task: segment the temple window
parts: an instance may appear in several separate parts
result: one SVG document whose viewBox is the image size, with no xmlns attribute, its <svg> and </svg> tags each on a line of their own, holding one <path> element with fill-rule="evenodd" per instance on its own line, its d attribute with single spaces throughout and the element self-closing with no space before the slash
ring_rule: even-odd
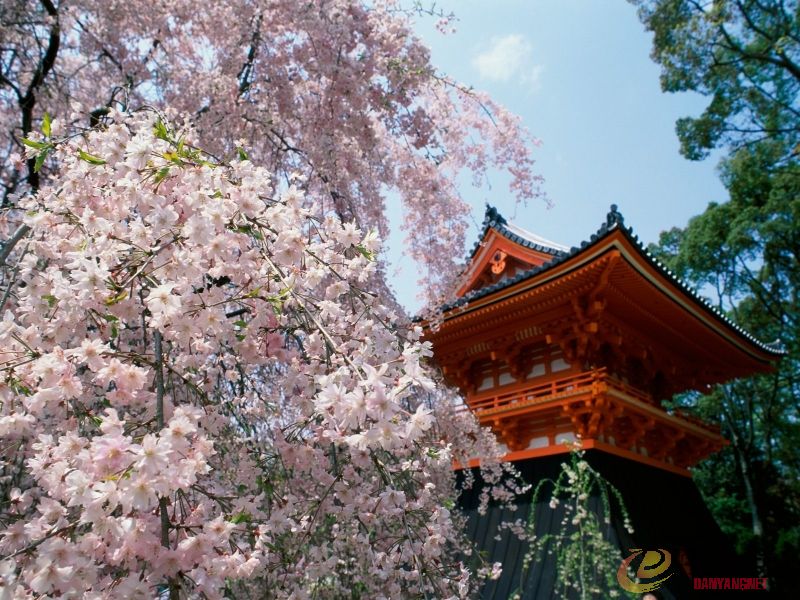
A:
<svg viewBox="0 0 800 600">
<path fill-rule="evenodd" d="M 535 344 L 529 351 L 528 360 L 531 365 L 526 378 L 529 379 L 534 379 L 562 371 L 568 370 L 572 367 L 564 358 L 561 349 L 556 345 L 547 345 L 543 343 Z"/>
</svg>

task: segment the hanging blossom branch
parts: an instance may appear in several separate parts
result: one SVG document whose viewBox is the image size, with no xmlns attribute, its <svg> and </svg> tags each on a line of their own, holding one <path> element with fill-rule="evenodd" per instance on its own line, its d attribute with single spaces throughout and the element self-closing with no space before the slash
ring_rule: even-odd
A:
<svg viewBox="0 0 800 600">
<path fill-rule="evenodd" d="M 555 556 L 556 580 L 553 592 L 560 597 L 587 600 L 597 598 L 638 597 L 621 589 L 616 576 L 622 557 L 618 548 L 610 538 L 613 500 L 622 514 L 624 527 L 628 533 L 633 534 L 633 528 L 621 494 L 617 488 L 611 484 L 582 457 L 584 453 L 578 444 L 571 453 L 569 462 L 562 463 L 559 475 L 555 480 L 547 479 L 540 481 L 534 489 L 531 500 L 531 510 L 524 528 L 517 523 L 517 529 L 523 539 L 528 541 L 530 547 L 524 556 L 519 585 L 511 600 L 519 600 L 529 575 L 545 552 Z M 549 510 L 556 513 L 553 518 L 560 519 L 560 528 L 537 536 L 538 519 L 542 518 L 542 509 L 537 512 L 537 505 L 545 499 L 549 487 L 550 494 Z"/>
<path fill-rule="evenodd" d="M 20 468 L 11 485 L 0 488 L 0 578 L 12 593 L 63 596 L 89 593 L 129 598 L 250 596 L 287 598 L 310 593 L 318 597 L 466 597 L 475 582 L 460 560 L 464 546 L 460 519 L 450 512 L 456 490 L 452 459 L 481 454 L 486 458 L 488 478 L 498 482 L 506 470 L 496 467 L 500 452 L 467 414 L 441 423 L 423 399 L 437 391 L 422 361 L 430 352 L 417 329 L 401 330 L 393 313 L 365 290 L 374 280 L 379 239 L 324 212 L 300 190 L 301 179 L 280 187 L 242 151 L 228 163 L 198 150 L 193 129 L 171 125 L 163 114 L 148 110 L 132 114 L 110 113 L 105 127 L 76 137 L 42 137 L 26 151 L 34 162 L 45 151 L 61 168 L 48 185 L 21 201 L 28 252 L 17 261 L 19 282 L 0 324 L 0 438 L 3 473 Z"/>
</svg>

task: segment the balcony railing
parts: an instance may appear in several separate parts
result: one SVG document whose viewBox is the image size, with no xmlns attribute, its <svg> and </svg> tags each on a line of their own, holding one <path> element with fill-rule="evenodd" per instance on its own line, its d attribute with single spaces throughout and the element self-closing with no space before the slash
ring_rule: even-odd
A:
<svg viewBox="0 0 800 600">
<path fill-rule="evenodd" d="M 601 392 L 609 389 L 613 389 L 647 403 L 653 404 L 653 397 L 608 374 L 606 368 L 603 367 L 542 382 L 523 387 L 516 387 L 500 393 L 484 392 L 473 397 L 467 404 L 478 417 L 539 404 L 558 399 Z"/>
</svg>

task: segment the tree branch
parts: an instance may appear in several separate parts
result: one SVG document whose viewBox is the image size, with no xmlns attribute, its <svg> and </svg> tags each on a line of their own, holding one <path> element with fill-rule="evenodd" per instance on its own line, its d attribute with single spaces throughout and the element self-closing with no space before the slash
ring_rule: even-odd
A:
<svg viewBox="0 0 800 600">
<path fill-rule="evenodd" d="M 36 101 L 36 92 L 54 66 L 60 45 L 60 26 L 57 9 L 50 0 L 39 0 L 49 16 L 53 18 L 53 24 L 50 30 L 47 48 L 35 71 L 32 79 L 25 94 L 18 103 L 22 113 L 22 136 L 26 137 L 32 128 L 33 112 Z M 33 190 L 38 190 L 40 178 L 34 167 L 36 158 L 30 158 L 27 162 L 28 170 L 27 181 Z"/>
<path fill-rule="evenodd" d="M 31 229 L 28 225 L 24 224 L 19 226 L 12 236 L 5 242 L 0 250 L 0 266 L 4 265 L 7 258 L 13 249 L 20 240 L 26 236 Z"/>
</svg>

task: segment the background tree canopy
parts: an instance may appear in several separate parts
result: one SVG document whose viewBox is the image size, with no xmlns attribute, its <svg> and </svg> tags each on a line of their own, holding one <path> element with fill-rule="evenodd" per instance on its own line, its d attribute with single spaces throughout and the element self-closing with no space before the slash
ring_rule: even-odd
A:
<svg viewBox="0 0 800 600">
<path fill-rule="evenodd" d="M 738 323 L 762 339 L 780 339 L 788 353 L 772 374 L 719 386 L 706 395 L 690 394 L 674 401 L 705 416 L 719 418 L 732 445 L 696 469 L 696 480 L 723 529 L 735 538 L 738 550 L 754 560 L 759 573 L 769 575 L 774 589 L 783 590 L 800 544 L 800 458 L 796 450 L 800 438 L 798 392 L 799 379 L 798 290 L 800 283 L 800 166 L 797 159 L 800 152 L 800 14 L 797 1 L 744 0 L 703 2 L 691 0 L 633 0 L 647 29 L 654 33 L 653 59 L 662 66 L 661 87 L 669 92 L 694 91 L 710 97 L 708 106 L 700 116 L 682 118 L 675 124 L 683 155 L 692 160 L 704 159 L 712 149 L 723 151 L 719 174 L 730 195 L 725 202 L 711 202 L 705 212 L 691 220 L 686 228 L 666 231 L 652 250 L 679 275 L 709 296 Z"/>
</svg>

